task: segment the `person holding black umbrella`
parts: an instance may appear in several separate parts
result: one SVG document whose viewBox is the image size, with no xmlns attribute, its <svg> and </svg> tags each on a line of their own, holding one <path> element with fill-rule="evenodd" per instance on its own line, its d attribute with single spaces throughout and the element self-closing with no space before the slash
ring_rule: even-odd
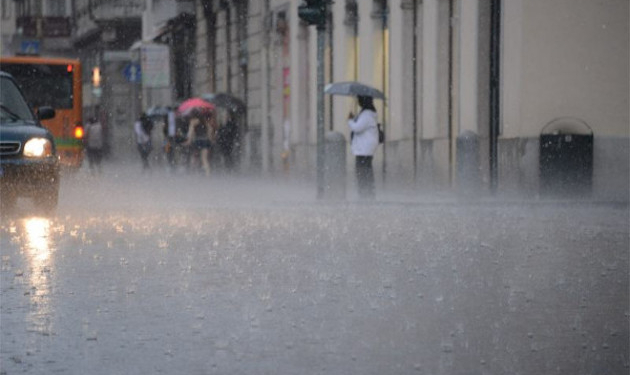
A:
<svg viewBox="0 0 630 375">
<path fill-rule="evenodd" d="M 375 185 L 374 174 L 372 164 L 373 156 L 379 143 L 379 137 L 377 116 L 372 97 L 366 96 L 358 96 L 358 102 L 361 110 L 356 116 L 350 112 L 348 123 L 351 130 L 351 150 L 355 157 L 355 170 L 359 197 L 363 199 L 373 199 L 375 196 Z"/>
<path fill-rule="evenodd" d="M 150 170 L 149 158 L 152 148 L 151 134 L 153 126 L 151 119 L 144 112 L 140 117 L 134 124 L 134 131 L 135 133 L 137 146 L 142 160 L 143 171 L 147 171 Z"/>
</svg>

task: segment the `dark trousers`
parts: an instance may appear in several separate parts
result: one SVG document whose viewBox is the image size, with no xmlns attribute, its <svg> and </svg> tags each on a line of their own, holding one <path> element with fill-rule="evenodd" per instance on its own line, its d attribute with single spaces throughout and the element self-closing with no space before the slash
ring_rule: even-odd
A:
<svg viewBox="0 0 630 375">
<path fill-rule="evenodd" d="M 374 198 L 375 194 L 374 185 L 375 187 L 374 174 L 372 164 L 373 156 L 356 156 L 355 163 L 355 170 L 356 174 L 359 197 L 362 198 Z"/>
<path fill-rule="evenodd" d="M 95 169 L 99 171 L 100 172 L 101 167 L 102 153 L 102 149 L 88 148 L 86 150 L 89 166 L 90 169 L 94 171 Z"/>
<path fill-rule="evenodd" d="M 151 143 L 146 143 L 148 144 L 138 144 L 138 149 L 140 153 L 141 159 L 142 159 L 143 169 L 147 170 L 150 169 L 149 158 L 149 156 L 152 150 Z"/>
</svg>

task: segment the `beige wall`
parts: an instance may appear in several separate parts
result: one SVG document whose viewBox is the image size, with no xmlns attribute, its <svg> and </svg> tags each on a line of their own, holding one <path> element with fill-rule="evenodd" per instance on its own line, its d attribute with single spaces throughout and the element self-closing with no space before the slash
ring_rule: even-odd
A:
<svg viewBox="0 0 630 375">
<path fill-rule="evenodd" d="M 352 28 L 344 25 L 345 0 L 333 2 L 332 77 L 326 76 L 331 81 L 358 80 L 386 91 L 387 107 L 376 101 L 380 120 L 387 125 L 388 144 L 379 149 L 376 159 L 377 181 L 381 181 L 382 165 L 387 164 L 389 180 L 408 183 L 412 175 L 435 186 L 447 186 L 454 182 L 454 164 L 457 160 L 456 137 L 464 130 L 471 130 L 480 135 L 479 168 L 486 184 L 489 161 L 487 148 L 489 99 L 489 0 L 417 0 L 416 42 L 413 46 L 413 0 L 389 0 L 388 31 L 384 34 L 372 0 L 359 0 L 359 21 L 356 53 Z M 622 162 L 620 177 L 627 175 L 627 162 L 628 119 L 628 0 L 503 0 L 502 4 L 501 77 L 501 169 L 500 178 L 514 178 L 513 186 L 535 189 L 538 158 L 536 142 L 543 126 L 556 117 L 569 116 L 581 118 L 592 126 L 596 137 L 612 137 L 621 140 L 621 152 L 596 153 L 596 167 Z M 291 174 L 313 176 L 316 140 L 317 88 L 316 29 L 302 25 L 297 15 L 298 0 L 250 1 L 248 44 L 249 58 L 249 125 L 259 134 L 250 139 L 252 149 L 259 150 L 260 166 L 264 172 L 276 173 L 280 169 L 283 144 L 281 69 L 281 49 L 276 43 L 274 17 L 279 8 L 287 11 L 290 33 L 290 118 Z M 354 99 L 336 96 L 332 99 L 332 127 L 347 137 L 346 114 L 355 109 Z M 217 32 L 217 90 L 225 88 L 224 28 Z M 327 111 L 331 111 L 330 99 L 325 97 Z M 508 148 L 528 141 L 527 147 Z M 617 185 L 627 189 L 628 183 L 622 181 Z M 325 114 L 327 130 L 331 114 Z M 413 100 L 414 83 L 417 90 L 415 104 Z M 599 171 L 596 176 L 613 176 Z M 268 31 L 265 25 L 266 19 L 271 19 Z M 418 57 L 413 61 L 413 47 Z M 595 148 L 606 147 L 600 142 Z"/>
<path fill-rule="evenodd" d="M 0 55 L 6 56 L 16 54 L 13 50 L 11 45 L 16 29 L 15 25 L 17 16 L 16 13 L 16 5 L 14 1 L 6 1 L 5 13 L 0 14 L 0 31 L 1 35 L 0 40 Z"/>
<path fill-rule="evenodd" d="M 619 136 L 628 137 L 629 68 L 629 29 L 629 2 L 625 0 L 592 1 L 588 0 L 506 0 L 504 23 L 505 27 L 503 39 L 504 57 L 503 91 L 504 99 L 504 137 L 537 137 L 545 124 L 557 117 L 570 116 L 579 118 L 587 122 L 593 129 L 595 136 Z"/>
</svg>

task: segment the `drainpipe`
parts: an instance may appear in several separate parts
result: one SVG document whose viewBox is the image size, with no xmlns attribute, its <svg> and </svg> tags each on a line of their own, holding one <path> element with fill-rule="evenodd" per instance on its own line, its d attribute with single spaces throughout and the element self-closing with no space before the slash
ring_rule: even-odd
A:
<svg viewBox="0 0 630 375">
<path fill-rule="evenodd" d="M 453 174 L 455 173 L 455 169 L 453 166 L 455 159 L 454 153 L 456 150 L 454 146 L 455 136 L 454 138 L 453 110 L 454 102 L 453 104 L 454 89 L 453 85 L 454 73 L 454 53 L 453 49 L 454 45 L 453 16 L 454 18 L 454 0 L 449 0 L 448 7 L 448 88 L 448 130 L 449 164 L 449 186 L 453 187 Z"/>
<path fill-rule="evenodd" d="M 388 66 L 386 66 L 388 52 L 385 47 L 389 45 L 385 38 L 389 35 L 386 32 L 388 25 L 388 1 L 383 0 L 382 7 L 382 46 L 383 50 L 382 57 L 382 71 L 383 91 L 387 94 L 386 86 L 387 80 L 387 70 Z M 386 156 L 387 142 L 383 142 L 383 164 L 382 166 L 383 182 L 385 185 L 386 177 Z M 383 103 L 383 131 L 387 134 L 387 123 L 388 105 L 386 99 Z"/>
<path fill-rule="evenodd" d="M 237 35 L 239 47 L 239 63 L 241 83 L 241 92 L 243 96 L 242 98 L 247 107 L 248 89 L 248 54 L 247 45 L 248 21 L 247 23 L 249 9 L 247 1 L 242 1 L 237 4 L 239 5 L 238 12 L 238 25 Z"/>
<path fill-rule="evenodd" d="M 226 23 L 226 69 L 226 90 L 229 94 L 232 92 L 231 87 L 232 72 L 231 49 L 231 9 L 229 3 L 226 1 L 222 1 L 221 4 L 222 9 L 225 11 Z"/>
<path fill-rule="evenodd" d="M 332 10 L 327 6 L 327 18 L 328 30 L 329 46 L 329 57 L 328 61 L 329 71 L 329 82 L 333 82 L 334 78 L 334 43 L 333 39 L 334 35 L 334 25 L 333 21 Z M 333 96 L 329 94 L 329 131 L 334 131 L 334 105 Z"/>
<path fill-rule="evenodd" d="M 261 103 L 262 116 L 261 119 L 261 130 L 259 142 L 261 155 L 259 155 L 260 165 L 262 171 L 267 172 L 271 170 L 271 148 L 272 132 L 270 128 L 271 121 L 270 104 L 270 85 L 271 81 L 270 76 L 270 55 L 271 41 L 272 15 L 270 9 L 270 0 L 265 0 L 264 4 L 263 23 L 263 44 L 261 52 L 262 56 L 261 67 L 261 78 L 263 85 Z"/>
<path fill-rule="evenodd" d="M 354 73 L 353 71 L 355 81 L 358 81 L 358 76 L 359 62 L 358 64 L 359 56 L 359 37 L 358 14 L 358 5 L 357 3 L 357 8 L 354 22 L 353 26 L 354 40 L 354 46 L 353 44 L 354 52 Z"/>
<path fill-rule="evenodd" d="M 497 193 L 498 177 L 498 139 L 500 123 L 500 52 L 501 30 L 501 0 L 491 0 L 490 41 L 490 143 L 490 148 L 489 152 L 490 162 L 490 190 L 493 195 Z"/>
<path fill-rule="evenodd" d="M 216 14 L 212 7 L 212 4 L 210 0 L 204 0 L 202 3 L 203 11 L 206 22 L 206 52 L 208 64 L 208 76 L 209 92 L 217 92 L 216 83 L 216 72 L 215 68 L 216 62 Z"/>
<path fill-rule="evenodd" d="M 324 163 L 325 143 L 324 106 L 324 58 L 326 23 L 320 23 L 316 26 L 317 34 L 317 113 L 317 198 L 320 199 L 324 198 Z M 328 10 L 327 3 L 326 5 L 326 13 Z"/>
<path fill-rule="evenodd" d="M 418 38 L 417 33 L 418 21 L 417 23 L 418 9 L 418 5 L 416 0 L 412 1 L 412 8 L 413 20 L 412 24 L 413 30 L 413 43 L 412 54 L 413 68 L 412 79 L 413 83 L 412 94 L 412 118 L 413 134 L 412 141 L 413 145 L 412 149 L 413 153 L 413 169 L 414 183 L 416 183 L 418 175 L 417 170 L 418 148 L 418 122 L 417 114 L 418 106 L 417 104 L 418 100 L 417 80 L 418 82 L 417 65 L 418 52 L 417 49 L 417 42 Z"/>
</svg>

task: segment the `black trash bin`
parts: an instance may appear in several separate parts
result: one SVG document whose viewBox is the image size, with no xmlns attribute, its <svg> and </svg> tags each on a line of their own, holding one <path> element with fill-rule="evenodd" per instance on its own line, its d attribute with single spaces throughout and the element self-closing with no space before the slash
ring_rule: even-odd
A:
<svg viewBox="0 0 630 375">
<path fill-rule="evenodd" d="M 590 195 L 592 188 L 593 164 L 593 133 L 591 127 L 582 120 L 568 117 L 563 117 L 549 122 L 542 130 L 540 136 L 540 151 L 539 156 L 540 178 L 540 194 L 548 196 L 585 196 Z"/>
</svg>

